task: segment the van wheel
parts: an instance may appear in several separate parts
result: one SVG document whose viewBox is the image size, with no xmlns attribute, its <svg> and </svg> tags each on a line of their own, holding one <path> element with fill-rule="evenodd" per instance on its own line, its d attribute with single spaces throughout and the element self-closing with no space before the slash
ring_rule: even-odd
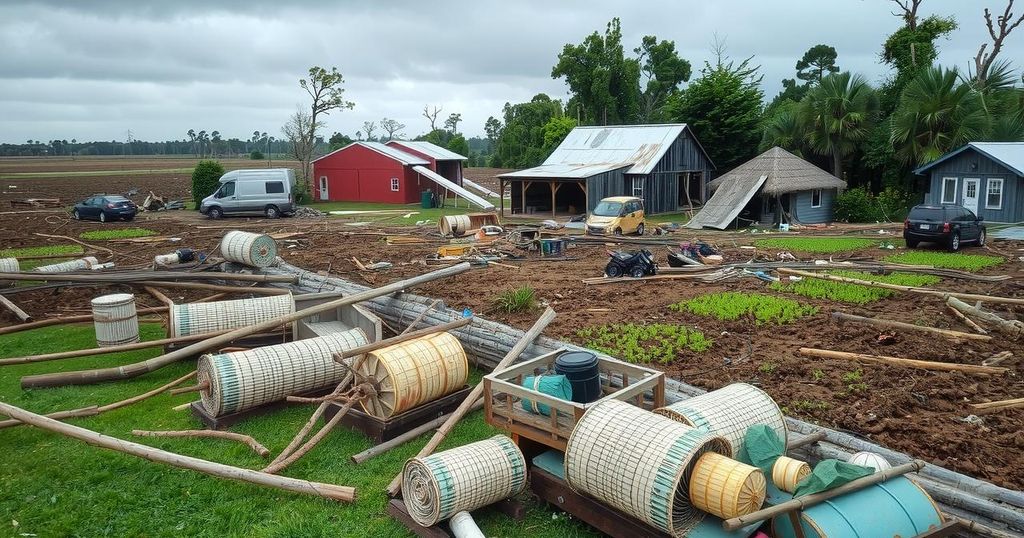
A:
<svg viewBox="0 0 1024 538">
<path fill-rule="evenodd" d="M 208 216 L 212 219 L 219 219 L 223 217 L 223 212 L 221 208 L 217 207 L 212 207 L 207 211 Z"/>
<path fill-rule="evenodd" d="M 276 206 L 270 205 L 272 206 L 267 206 L 265 210 L 265 214 L 266 218 L 270 219 L 274 219 L 279 218 L 280 214 L 279 210 Z"/>
<path fill-rule="evenodd" d="M 645 227 L 644 223 L 640 223 L 637 228 L 635 233 L 639 236 L 643 236 L 645 231 Z"/>
<path fill-rule="evenodd" d="M 961 240 L 959 231 L 955 231 L 951 234 L 948 246 L 951 252 L 956 252 L 960 250 Z"/>
</svg>

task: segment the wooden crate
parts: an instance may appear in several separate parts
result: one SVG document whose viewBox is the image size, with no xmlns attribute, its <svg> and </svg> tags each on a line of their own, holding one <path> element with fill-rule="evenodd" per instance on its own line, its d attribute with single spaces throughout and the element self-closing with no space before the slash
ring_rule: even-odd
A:
<svg viewBox="0 0 1024 538">
<path fill-rule="evenodd" d="M 548 371 L 553 373 L 555 358 L 567 349 L 561 349 L 483 377 L 485 417 L 489 424 L 561 451 L 565 450 L 568 439 L 578 421 L 589 407 L 597 403 L 583 404 L 559 399 L 521 386 L 523 378 Z M 603 398 L 624 401 L 649 410 L 663 406 L 665 401 L 665 377 L 662 372 L 612 359 L 598 357 Z M 524 398 L 551 408 L 550 417 L 524 410 L 520 403 Z M 646 400 L 643 395 L 649 391 L 653 394 L 653 401 Z"/>
</svg>

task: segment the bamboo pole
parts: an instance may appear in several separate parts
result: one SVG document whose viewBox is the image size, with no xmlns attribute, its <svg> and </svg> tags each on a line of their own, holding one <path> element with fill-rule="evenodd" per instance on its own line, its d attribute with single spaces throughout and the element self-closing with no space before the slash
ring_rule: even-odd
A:
<svg viewBox="0 0 1024 538">
<path fill-rule="evenodd" d="M 174 389 L 168 392 L 171 395 L 178 395 L 193 392 L 197 392 L 201 391 L 208 390 L 210 386 L 208 381 L 196 385 Z"/>
<path fill-rule="evenodd" d="M 0 402 L 0 412 L 20 421 L 42 429 L 77 439 L 91 445 L 128 454 L 163 464 L 195 471 L 216 477 L 241 481 L 273 488 L 346 502 L 354 501 L 356 496 L 355 488 L 276 476 L 165 451 L 137 443 L 112 437 L 84 428 L 64 423 Z"/>
<path fill-rule="evenodd" d="M 0 327 L 0 335 L 8 334 L 38 328 L 56 325 L 85 322 L 93 322 L 93 314 L 83 314 L 83 315 L 49 318 L 12 326 L 4 327 Z M 140 308 L 135 311 L 138 315 L 167 312 L 168 308 L 165 305 L 158 307 L 154 307 Z"/>
<path fill-rule="evenodd" d="M 1006 373 L 1009 369 L 1001 367 L 993 367 L 955 363 L 947 363 L 904 358 L 835 351 L 831 350 L 801 347 L 799 353 L 807 356 L 885 364 L 901 367 L 938 371 L 952 371 L 983 375 L 997 375 Z"/>
<path fill-rule="evenodd" d="M 144 286 L 145 291 L 169 308 L 173 306 L 174 302 L 166 295 L 162 292 L 154 287 L 149 285 Z"/>
<path fill-rule="evenodd" d="M 823 440 L 827 437 L 824 431 L 818 431 L 788 443 L 786 447 L 787 451 L 797 449 Z"/>
<path fill-rule="evenodd" d="M 341 420 L 359 399 L 355 397 L 351 397 L 337 413 L 315 434 L 304 444 L 278 461 L 273 462 L 262 471 L 271 474 L 277 473 L 290 465 L 299 459 L 315 447 Z"/>
<path fill-rule="evenodd" d="M 986 323 L 993 325 L 998 330 L 1015 340 L 1019 339 L 1024 333 L 1024 322 L 1017 320 L 1007 320 L 993 313 L 982 310 L 982 308 L 969 305 L 951 294 L 946 299 L 947 306 L 960 312 L 966 316 L 972 316 L 977 318 Z"/>
<path fill-rule="evenodd" d="M 786 274 L 858 285 L 888 289 L 899 291 L 943 297 L 954 297 L 968 300 L 1004 304 L 1024 305 L 1024 298 L 1001 297 L 976 294 L 943 291 L 929 288 L 898 285 L 851 278 L 833 275 L 816 273 L 785 268 L 779 268 L 775 270 L 781 274 Z"/>
<path fill-rule="evenodd" d="M 467 317 L 451 322 L 401 334 L 395 337 L 385 339 L 338 352 L 333 355 L 336 362 L 341 362 L 346 359 L 354 357 L 429 335 L 445 332 L 468 325 L 472 322 L 472 317 Z"/>
<path fill-rule="evenodd" d="M 142 285 L 146 287 L 185 289 L 210 291 L 228 293 L 248 293 L 267 296 L 275 295 L 283 295 L 289 293 L 289 290 L 282 288 L 237 286 L 230 286 L 191 282 L 153 281 L 140 281 L 136 282 L 130 282 L 127 284 Z"/>
<path fill-rule="evenodd" d="M 245 444 L 260 456 L 265 458 L 269 456 L 270 452 L 265 446 L 249 435 L 217 430 L 188 430 L 166 431 L 151 431 L 134 429 L 131 434 L 138 436 L 157 437 L 181 437 L 204 438 L 214 438 L 232 440 Z"/>
<path fill-rule="evenodd" d="M 0 295 L 0 304 L 13 314 L 22 322 L 29 322 L 33 318 L 12 301 L 3 295 Z"/>
<path fill-rule="evenodd" d="M 192 405 L 193 402 L 187 402 L 183 404 L 182 404 L 172 407 L 173 412 L 174 411 L 179 411 L 184 410 L 188 408 Z"/>
<path fill-rule="evenodd" d="M 864 317 L 840 312 L 832 312 L 832 318 L 839 322 L 851 322 L 864 324 L 881 327 L 892 328 L 922 332 L 939 335 L 949 338 L 967 340 L 989 341 L 993 338 L 990 336 L 943 329 L 927 326 L 923 326 L 891 320 Z"/>
<path fill-rule="evenodd" d="M 236 329 L 225 334 L 203 340 L 166 354 L 134 364 L 117 367 L 29 376 L 22 377 L 22 388 L 31 388 L 88 384 L 106 381 L 132 378 L 158 369 L 179 360 L 196 355 L 238 339 L 313 315 L 400 291 L 413 286 L 463 273 L 471 268 L 470 264 L 462 263 L 457 265 L 396 282 L 380 287 L 326 302 L 253 325 Z"/>
<path fill-rule="evenodd" d="M 192 303 L 204 303 L 208 302 L 217 301 L 229 295 L 226 291 L 221 293 L 217 293 L 213 295 L 192 301 Z"/>
<path fill-rule="evenodd" d="M 396 437 L 351 456 L 351 461 L 356 464 L 360 464 L 415 439 L 424 434 L 441 426 L 451 417 L 451 413 L 449 413 L 417 427 Z M 478 410 L 482 408 L 484 404 L 483 399 L 480 399 L 471 407 L 470 412 Z"/>
<path fill-rule="evenodd" d="M 947 308 L 952 314 L 979 334 L 987 334 L 987 331 L 960 311 L 947 304 Z"/>
<path fill-rule="evenodd" d="M 918 471 L 925 467 L 925 462 L 919 460 L 915 461 L 857 479 L 829 490 L 800 497 L 760 510 L 741 516 L 724 520 L 722 526 L 726 531 L 733 531 L 755 522 L 767 520 L 784 513 L 802 510 L 847 493 L 860 490 L 866 487 L 912 472 Z"/>
<path fill-rule="evenodd" d="M 230 281 L 266 283 L 296 283 L 298 276 L 219 272 L 148 271 L 116 271 L 114 272 L 85 274 L 77 273 L 6 272 L 0 272 L 0 280 L 17 280 L 63 282 L 112 283 L 128 283 L 144 281 L 179 281 L 221 280 Z"/>
<path fill-rule="evenodd" d="M 419 452 L 416 457 L 424 457 L 433 453 L 454 427 L 469 411 L 478 400 L 482 399 L 484 386 L 482 382 L 477 384 L 466 398 Z M 526 349 L 556 317 L 556 312 L 548 306 L 534 324 L 494 368 L 494 372 L 501 371 L 516 361 Z M 387 489 L 388 494 L 394 497 L 401 490 L 401 473 L 392 480 Z"/>
</svg>

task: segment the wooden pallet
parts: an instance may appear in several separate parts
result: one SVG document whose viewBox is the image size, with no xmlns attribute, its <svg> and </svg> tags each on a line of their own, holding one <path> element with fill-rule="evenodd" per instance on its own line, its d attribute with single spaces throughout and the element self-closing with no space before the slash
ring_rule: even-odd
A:
<svg viewBox="0 0 1024 538">
<path fill-rule="evenodd" d="M 365 413 L 355 406 L 350 409 L 340 423 L 348 428 L 362 433 L 378 444 L 396 437 L 425 423 L 455 410 L 469 394 L 471 388 L 467 386 L 460 390 L 434 401 L 419 406 L 386 420 Z M 328 422 L 343 406 L 336 404 L 330 404 L 324 414 L 323 419 Z"/>
</svg>

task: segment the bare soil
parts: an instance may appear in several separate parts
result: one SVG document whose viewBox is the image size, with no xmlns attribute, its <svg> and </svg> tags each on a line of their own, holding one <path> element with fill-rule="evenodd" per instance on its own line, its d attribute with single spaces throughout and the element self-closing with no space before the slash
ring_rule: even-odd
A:
<svg viewBox="0 0 1024 538">
<path fill-rule="evenodd" d="M 819 307 L 819 313 L 786 325 L 756 325 L 752 320 L 722 321 L 669 310 L 667 305 L 706 293 L 729 290 L 778 294 L 754 278 L 711 284 L 677 281 L 654 281 L 586 287 L 581 279 L 601 275 L 608 256 L 603 245 L 570 248 L 567 261 L 553 261 L 529 252 L 523 261 L 513 262 L 519 269 L 491 266 L 418 288 L 417 293 L 443 299 L 449 307 L 467 307 L 483 316 L 526 329 L 539 311 L 503 315 L 492 308 L 499 291 L 524 285 L 533 286 L 539 299 L 560 313 L 545 334 L 581 343 L 576 331 L 587 326 L 627 322 L 680 324 L 700 330 L 715 343 L 707 353 L 686 353 L 669 365 L 655 365 L 676 379 L 711 390 L 739 380 L 763 387 L 790 415 L 852 433 L 934 463 L 1014 489 L 1024 489 L 1024 408 L 981 415 L 981 426 L 963 421 L 972 412 L 971 403 L 1024 397 L 1021 363 L 1024 346 L 998 336 L 991 342 L 958 342 L 914 332 L 900 331 L 891 345 L 877 344 L 878 329 L 856 324 L 837 325 L 829 319 L 833 310 L 963 331 L 970 330 L 945 311 L 941 299 L 904 293 L 862 306 L 785 295 Z M 346 226 L 342 220 L 258 219 L 208 220 L 191 211 L 141 214 L 134 224 L 73 222 L 58 214 L 0 214 L 0 248 L 68 242 L 38 237 L 35 232 L 77 237 L 82 231 L 115 227 L 140 226 L 182 239 L 179 243 L 137 243 L 94 242 L 117 252 L 112 258 L 120 268 L 150 264 L 153 256 L 185 246 L 211 252 L 227 228 L 266 232 L 305 231 L 296 242 L 279 241 L 280 254 L 290 263 L 368 285 L 378 285 L 428 271 L 423 259 L 442 244 L 430 228 L 363 228 Z M 986 377 L 801 357 L 796 350 L 804 346 L 975 365 L 998 351 L 1011 350 L 1016 356 L 1000 365 L 1012 369 L 1008 375 Z M 1010 274 L 1014 279 L 991 284 L 945 279 L 934 288 L 1024 298 L 1024 264 L 1016 259 L 1023 254 L 1024 242 L 997 241 L 988 252 L 973 248 L 971 252 L 1008 255 L 1005 263 L 982 274 Z M 88 312 L 88 300 L 98 293 L 87 287 L 17 293 L 13 299 L 35 317 Z M 720 244 L 728 261 L 748 260 L 751 252 L 736 247 L 751 242 L 750 236 L 706 233 L 703 238 Z M 351 260 L 354 256 L 362 262 L 390 261 L 394 268 L 380 273 L 360 272 Z M 423 240 L 423 244 L 388 246 L 384 233 L 404 234 Z M 89 191 L 93 187 L 80 185 L 94 178 L 79 178 L 53 187 L 65 193 Z M 1024 319 L 1024 308 L 991 305 L 992 309 L 1007 318 Z M 881 258 L 893 251 L 871 248 L 839 255 Z M 843 376 L 859 370 L 864 387 L 856 387 Z M 0 324 L 16 323 L 9 313 L 2 312 Z M 140 302 L 157 303 L 139 292 Z M 775 257 L 774 251 L 758 252 L 760 256 Z M 663 248 L 652 248 L 663 261 Z M 680 233 L 679 241 L 693 238 Z"/>
</svg>

